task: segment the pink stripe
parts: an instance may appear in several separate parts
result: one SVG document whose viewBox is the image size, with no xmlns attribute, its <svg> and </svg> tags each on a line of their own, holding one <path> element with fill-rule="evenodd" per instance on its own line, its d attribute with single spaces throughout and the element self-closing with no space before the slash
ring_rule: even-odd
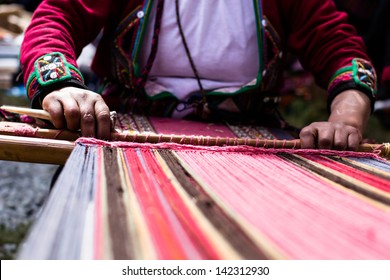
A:
<svg viewBox="0 0 390 280">
<path fill-rule="evenodd" d="M 331 183 L 321 180 L 313 174 L 271 154 L 256 155 L 220 153 L 192 152 L 178 152 L 205 184 L 207 190 L 213 193 L 242 220 L 247 222 L 264 235 L 283 253 L 293 259 L 390 259 L 390 218 L 389 213 L 334 187 Z"/>
<path fill-rule="evenodd" d="M 159 191 L 172 187 L 169 181 L 162 170 L 153 168 L 156 166 L 154 157 L 147 155 L 151 151 L 142 151 L 142 160 L 135 150 L 128 149 L 124 152 L 129 163 L 129 169 L 131 173 L 132 184 L 135 192 L 140 203 L 156 249 L 158 254 L 158 259 L 183 259 L 190 258 L 192 259 L 201 258 L 200 252 L 198 252 L 168 204 L 162 195 L 159 195 Z M 146 166 L 143 166 L 142 161 L 146 162 Z"/>
<path fill-rule="evenodd" d="M 197 247 L 199 251 L 186 255 L 190 259 L 194 259 L 195 254 L 204 259 L 218 259 L 222 258 L 214 244 L 212 244 L 210 240 L 199 226 L 199 224 L 173 186 L 170 181 L 166 176 L 166 174 L 159 163 L 155 160 L 155 156 L 150 151 L 142 153 L 149 164 L 149 167 L 154 174 L 158 175 L 160 185 L 165 198 L 167 199 L 175 214 L 182 224 L 187 234 L 191 239 L 191 244 L 182 244 L 186 251 L 195 245 L 194 243 L 203 245 L 201 247 Z"/>
<path fill-rule="evenodd" d="M 129 163 L 128 165 L 130 173 L 131 173 L 132 185 L 142 208 L 145 219 L 149 228 L 149 231 L 151 235 L 158 254 L 158 258 L 167 259 L 183 259 L 184 257 L 181 248 L 172 243 L 170 239 L 170 230 L 168 226 L 165 222 L 166 218 L 164 214 L 161 210 L 161 206 L 154 193 L 147 189 L 149 179 L 145 175 L 144 169 L 140 163 L 135 150 L 128 149 L 125 153 L 127 159 Z"/>
</svg>

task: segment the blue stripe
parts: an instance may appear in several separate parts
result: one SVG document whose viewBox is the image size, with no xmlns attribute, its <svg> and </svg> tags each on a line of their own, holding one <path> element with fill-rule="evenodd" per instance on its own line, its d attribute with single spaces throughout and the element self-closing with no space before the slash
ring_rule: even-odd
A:
<svg viewBox="0 0 390 280">
<path fill-rule="evenodd" d="M 371 159 L 365 158 L 354 158 L 352 157 L 348 159 L 350 159 L 360 163 L 365 164 L 369 166 L 373 167 L 386 172 L 390 172 L 390 163 L 386 161 L 382 160 Z"/>
</svg>

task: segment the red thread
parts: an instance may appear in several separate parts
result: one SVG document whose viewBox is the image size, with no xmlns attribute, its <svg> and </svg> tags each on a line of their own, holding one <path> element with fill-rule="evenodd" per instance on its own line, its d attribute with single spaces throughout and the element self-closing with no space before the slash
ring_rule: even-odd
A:
<svg viewBox="0 0 390 280">
<path fill-rule="evenodd" d="M 341 190 L 325 179 L 321 180 L 318 176 L 272 154 L 248 154 L 210 153 L 202 151 L 189 153 L 181 150 L 177 155 L 188 164 L 192 173 L 196 174 L 206 191 L 215 195 L 223 208 L 233 213 L 237 221 L 247 223 L 253 228 L 255 236 L 259 232 L 278 250 L 288 258 L 295 259 L 388 259 L 390 255 L 390 221 L 388 217 L 388 211 Z"/>
<path fill-rule="evenodd" d="M 211 241 L 202 229 L 191 211 L 179 195 L 154 155 L 150 150 L 142 150 L 126 149 L 125 154 L 127 161 L 131 163 L 127 166 L 132 180 L 132 187 L 136 195 L 153 241 L 159 259 L 216 259 L 221 257 L 218 252 L 218 248 Z M 200 243 L 204 245 L 199 247 Z"/>
</svg>

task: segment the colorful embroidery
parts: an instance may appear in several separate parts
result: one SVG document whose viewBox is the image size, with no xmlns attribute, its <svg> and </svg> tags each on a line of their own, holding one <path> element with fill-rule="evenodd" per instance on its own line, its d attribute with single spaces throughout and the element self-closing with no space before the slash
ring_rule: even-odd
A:
<svg viewBox="0 0 390 280">
<path fill-rule="evenodd" d="M 134 72 L 132 61 L 133 57 L 133 51 L 135 47 L 139 42 L 138 32 L 140 25 L 143 20 L 145 14 L 141 6 L 137 6 L 121 23 L 116 30 L 116 34 L 113 49 L 114 50 L 113 57 L 113 73 L 116 78 L 124 85 L 128 88 L 134 88 L 133 78 Z"/>
<path fill-rule="evenodd" d="M 335 88 L 342 83 L 344 83 L 353 80 L 352 67 L 346 67 L 339 70 L 332 79 L 329 85 L 328 90 L 329 93 L 334 91 Z"/>
<path fill-rule="evenodd" d="M 65 65 L 66 61 L 65 57 L 60 53 L 50 53 L 52 54 L 47 54 L 37 59 L 34 66 L 38 82 L 44 86 L 60 80 L 69 79 L 70 75 L 68 67 Z"/>
<path fill-rule="evenodd" d="M 332 93 L 337 88 L 341 85 L 350 82 L 354 82 L 356 86 L 370 93 L 374 98 L 376 93 L 376 87 L 377 83 L 375 70 L 369 62 L 362 59 L 357 58 L 352 60 L 352 65 L 339 69 L 332 78 L 328 88 L 328 93 Z"/>
<path fill-rule="evenodd" d="M 82 75 L 77 68 L 67 62 L 65 58 L 62 54 L 58 52 L 54 52 L 42 56 L 37 59 L 34 65 L 35 70 L 30 76 L 27 83 L 26 88 L 30 99 L 33 98 L 37 91 L 41 87 L 45 87 L 58 82 L 69 80 L 73 78 L 82 82 L 84 81 Z"/>
<path fill-rule="evenodd" d="M 375 71 L 371 64 L 367 61 L 362 59 L 357 59 L 357 58 L 352 61 L 353 69 L 353 77 L 356 83 L 372 91 L 373 96 L 375 96 L 376 90 L 376 84 L 377 84 Z"/>
</svg>

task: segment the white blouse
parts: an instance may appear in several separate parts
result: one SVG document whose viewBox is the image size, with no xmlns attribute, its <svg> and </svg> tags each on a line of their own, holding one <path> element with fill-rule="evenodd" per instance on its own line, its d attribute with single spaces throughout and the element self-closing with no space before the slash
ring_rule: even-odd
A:
<svg viewBox="0 0 390 280">
<path fill-rule="evenodd" d="M 199 74 L 203 88 L 207 91 L 214 91 L 228 93 L 234 93 L 242 87 L 251 83 L 255 83 L 256 77 L 259 71 L 259 54 L 257 38 L 255 10 L 253 0 L 179 0 L 181 22 L 190 53 Z M 185 50 L 176 20 L 175 7 L 175 0 L 165 0 L 160 32 L 158 49 L 154 63 L 145 86 L 146 93 L 150 96 L 155 96 L 163 92 L 169 92 L 182 101 L 186 100 L 195 92 L 199 92 L 199 87 Z M 140 67 L 144 66 L 149 56 L 154 25 L 157 1 L 154 1 L 154 6 L 151 12 L 140 55 Z"/>
</svg>

